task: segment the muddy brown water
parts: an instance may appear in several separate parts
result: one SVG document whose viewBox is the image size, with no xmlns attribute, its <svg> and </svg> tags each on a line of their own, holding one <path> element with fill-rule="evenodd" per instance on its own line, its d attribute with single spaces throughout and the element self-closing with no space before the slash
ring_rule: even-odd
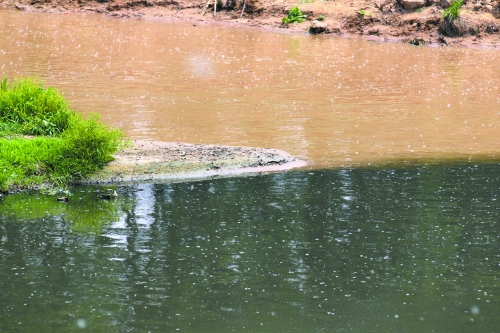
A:
<svg viewBox="0 0 500 333">
<path fill-rule="evenodd" d="M 0 11 L 0 73 L 5 76 L 37 75 L 63 92 L 71 101 L 74 108 L 84 113 L 97 112 L 111 125 L 122 128 L 130 138 L 195 143 L 211 143 L 278 148 L 311 162 L 313 168 L 382 164 L 393 161 L 416 161 L 455 158 L 497 158 L 499 149 L 500 83 L 499 53 L 494 51 L 448 48 L 425 48 L 396 44 L 382 44 L 355 39 L 265 32 L 252 30 L 115 19 L 91 15 L 42 14 Z"/>
</svg>

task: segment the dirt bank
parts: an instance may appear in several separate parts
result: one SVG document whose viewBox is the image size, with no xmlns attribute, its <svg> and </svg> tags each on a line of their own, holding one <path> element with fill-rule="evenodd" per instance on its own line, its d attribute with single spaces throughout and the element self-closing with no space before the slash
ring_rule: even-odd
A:
<svg viewBox="0 0 500 333">
<path fill-rule="evenodd" d="M 282 30 L 305 33 L 309 30 L 312 20 L 321 16 L 326 18 L 319 23 L 328 25 L 317 30 L 327 34 L 348 36 L 360 36 L 381 41 L 404 42 L 420 45 L 450 45 L 486 48 L 500 48 L 499 32 L 500 28 L 500 4 L 494 0 L 465 0 L 459 18 L 452 27 L 443 25 L 442 10 L 450 5 L 450 0 L 299 0 L 218 0 L 216 15 L 213 15 L 213 2 L 207 6 L 207 0 L 27 0 L 0 0 L 0 8 L 9 8 L 26 11 L 55 12 L 91 12 L 119 18 L 171 21 L 187 21 L 196 24 L 213 24 L 225 26 L 241 26 L 272 30 Z M 307 17 L 307 21 L 299 24 L 282 25 L 282 19 L 292 6 L 298 6 Z"/>
<path fill-rule="evenodd" d="M 99 184 L 119 183 L 134 181 L 142 181 L 165 180 L 225 176 L 246 173 L 269 172 L 289 169 L 306 165 L 306 163 L 296 159 L 284 151 L 274 149 L 270 149 L 213 145 L 207 145 L 135 140 L 132 146 L 115 155 L 116 160 L 111 163 L 103 170 L 89 179 L 84 183 Z"/>
</svg>

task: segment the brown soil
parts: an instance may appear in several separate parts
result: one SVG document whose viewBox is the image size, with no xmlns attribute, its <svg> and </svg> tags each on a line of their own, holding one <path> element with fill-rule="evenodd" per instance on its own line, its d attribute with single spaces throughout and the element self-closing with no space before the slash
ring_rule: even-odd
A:
<svg viewBox="0 0 500 333">
<path fill-rule="evenodd" d="M 449 0 L 266 0 L 246 0 L 245 9 L 241 17 L 243 0 L 219 0 L 216 15 L 213 15 L 213 5 L 208 6 L 204 15 L 201 14 L 207 3 L 206 0 L 30 0 L 0 0 L 0 8 L 9 8 L 27 11 L 56 12 L 91 12 L 119 18 L 154 20 L 173 22 L 185 21 L 195 24 L 249 27 L 271 30 L 280 30 L 305 33 L 309 28 L 311 21 L 321 15 L 327 17 L 324 21 L 328 26 L 324 33 L 349 37 L 360 36 L 381 41 L 404 42 L 419 45 L 451 45 L 487 48 L 500 48 L 500 21 L 495 17 L 500 17 L 500 7 L 495 0 L 465 0 L 460 17 L 453 26 L 445 25 L 441 15 L 443 7 L 449 6 Z M 292 6 L 298 6 L 307 17 L 308 22 L 284 25 L 280 22 Z M 409 9 L 420 2 L 426 5 L 417 9 Z"/>
<path fill-rule="evenodd" d="M 132 146 L 115 155 L 115 160 L 102 171 L 89 179 L 84 183 L 117 183 L 135 181 L 172 180 L 177 179 L 217 177 L 247 173 L 255 173 L 276 171 L 289 169 L 306 165 L 306 163 L 296 159 L 284 151 L 274 149 L 192 144 L 164 142 L 155 142 L 135 140 Z"/>
</svg>

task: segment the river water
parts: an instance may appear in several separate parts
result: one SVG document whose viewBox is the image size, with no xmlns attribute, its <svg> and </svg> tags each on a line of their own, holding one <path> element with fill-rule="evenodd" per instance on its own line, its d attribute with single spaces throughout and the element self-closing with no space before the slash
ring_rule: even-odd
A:
<svg viewBox="0 0 500 333">
<path fill-rule="evenodd" d="M 417 47 L 329 37 L 270 33 L 260 31 L 112 19 L 83 15 L 35 14 L 0 11 L 0 73 L 5 76 L 37 75 L 62 91 L 80 113 L 99 112 L 106 122 L 124 129 L 130 138 L 199 143 L 214 143 L 281 148 L 310 162 L 308 169 L 266 175 L 177 183 L 118 186 L 119 198 L 115 201 L 98 200 L 102 187 L 74 187 L 68 204 L 55 202 L 53 197 L 29 194 L 0 197 L 0 332 L 176 332 L 496 332 L 500 326 L 500 256 L 498 135 L 500 70 L 498 51 Z"/>
<path fill-rule="evenodd" d="M 6 76 L 36 75 L 58 88 L 71 100 L 74 108 L 84 113 L 95 112 L 102 114 L 105 121 L 124 129 L 130 138 L 197 143 L 214 143 L 279 148 L 308 161 L 316 168 L 376 164 L 398 161 L 414 161 L 449 158 L 498 158 L 500 108 L 500 57 L 497 51 L 439 48 L 418 48 L 410 45 L 380 44 L 360 40 L 315 36 L 268 33 L 252 30 L 241 30 L 103 18 L 94 16 L 24 14 L 3 11 L 0 22 L 0 72 Z"/>
</svg>

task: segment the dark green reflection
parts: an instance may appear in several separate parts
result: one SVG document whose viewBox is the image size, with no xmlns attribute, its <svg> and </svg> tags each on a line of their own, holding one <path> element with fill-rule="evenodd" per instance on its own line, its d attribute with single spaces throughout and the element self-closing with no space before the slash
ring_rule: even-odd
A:
<svg viewBox="0 0 500 333">
<path fill-rule="evenodd" d="M 108 194 L 105 188 L 96 188 L 88 187 L 82 188 L 76 187 L 69 195 L 68 202 L 61 202 L 57 201 L 57 196 L 26 192 L 0 197 L 0 212 L 3 217 L 7 217 L 13 221 L 36 221 L 46 218 L 58 218 L 68 223 L 67 227 L 73 231 L 82 234 L 99 234 L 104 226 L 112 222 L 118 221 L 126 209 L 132 205 L 128 198 L 114 198 L 110 200 L 101 199 Z"/>
<path fill-rule="evenodd" d="M 500 167 L 494 164 L 462 164 L 400 169 L 363 169 L 281 173 L 255 177 L 213 180 L 181 184 L 145 185 L 120 188 L 121 198 L 129 204 L 119 210 L 118 218 L 103 227 L 101 236 L 83 236 L 73 233 L 60 212 L 39 216 L 5 214 L 0 202 L 0 279 L 4 293 L 0 294 L 0 331 L 39 332 L 42 326 L 48 332 L 82 331 L 76 323 L 93 332 L 321 332 L 493 332 L 499 327 L 500 291 L 499 203 L 497 193 L 500 186 Z"/>
</svg>

